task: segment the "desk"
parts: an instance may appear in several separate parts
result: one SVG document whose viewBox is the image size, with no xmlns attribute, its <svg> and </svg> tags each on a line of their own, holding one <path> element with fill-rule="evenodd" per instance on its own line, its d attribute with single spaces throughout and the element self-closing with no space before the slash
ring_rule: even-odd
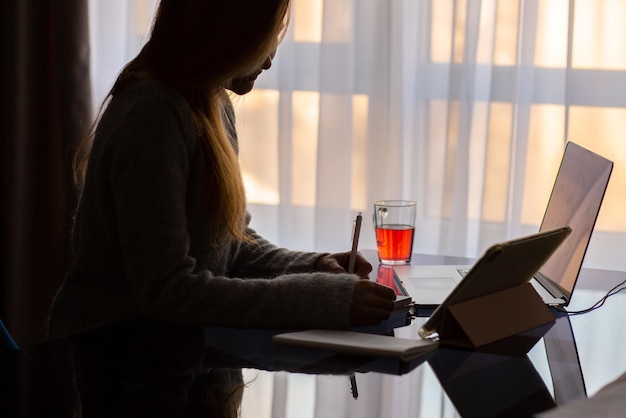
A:
<svg viewBox="0 0 626 418">
<path fill-rule="evenodd" d="M 219 396 L 218 387 L 238 387 L 243 382 L 242 416 L 258 418 L 281 417 L 374 417 L 378 418 L 479 416 L 524 416 L 553 407 L 556 398 L 581 396 L 576 374 L 581 366 L 587 393 L 591 395 L 626 371 L 626 354 L 622 354 L 626 338 L 624 295 L 619 294 L 609 299 L 603 307 L 586 315 L 559 318 L 528 354 L 514 355 L 470 352 L 447 349 L 438 350 L 430 357 L 407 363 L 387 359 L 365 358 L 276 346 L 271 343 L 271 336 L 281 330 L 242 330 L 222 328 L 171 327 L 160 324 L 122 324 L 35 346 L 0 358 L 0 416 L 76 416 L 82 405 L 91 405 L 93 413 L 82 416 L 133 416 L 128 411 L 150 410 L 149 414 L 136 416 L 172 416 L 182 402 L 194 402 L 200 411 L 209 407 L 197 403 L 209 393 Z M 583 269 L 570 309 L 586 308 L 622 279 L 623 273 Z M 467 263 L 466 259 L 416 254 L 412 262 L 426 264 Z M 395 336 L 417 339 L 417 330 L 425 319 L 417 318 L 409 325 L 395 329 Z M 357 379 L 359 399 L 352 398 L 348 376 L 353 373 Z M 111 415 L 112 399 L 118 399 L 122 408 Z M 192 394 L 187 391 L 194 377 L 190 370 L 198 375 Z M 91 388 L 79 394 L 77 381 Z M 559 389 L 553 386 L 553 377 L 559 382 Z M 546 352 L 546 344 L 553 349 L 549 356 Z"/>
</svg>

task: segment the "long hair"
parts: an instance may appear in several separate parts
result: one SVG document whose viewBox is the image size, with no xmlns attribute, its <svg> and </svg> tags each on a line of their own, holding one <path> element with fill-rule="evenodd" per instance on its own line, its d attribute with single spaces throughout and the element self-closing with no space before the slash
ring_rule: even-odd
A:
<svg viewBox="0 0 626 418">
<path fill-rule="evenodd" d="M 214 171 L 218 196 L 214 201 L 213 211 L 215 230 L 210 232 L 215 246 L 224 238 L 226 231 L 236 239 L 248 242 L 252 240 L 245 234 L 245 192 L 238 159 L 225 125 L 226 109 L 231 104 L 224 89 L 232 78 L 248 75 L 260 68 L 269 55 L 275 51 L 289 14 L 289 0 L 160 0 L 149 40 L 138 55 L 124 67 L 100 109 L 100 116 L 107 102 L 129 84 L 139 79 L 152 78 L 179 91 L 189 104 L 200 136 L 206 143 L 207 153 Z M 87 139 L 77 147 L 74 162 L 75 180 L 79 188 L 83 186 L 89 158 L 91 140 L 95 134 L 98 116 Z"/>
</svg>

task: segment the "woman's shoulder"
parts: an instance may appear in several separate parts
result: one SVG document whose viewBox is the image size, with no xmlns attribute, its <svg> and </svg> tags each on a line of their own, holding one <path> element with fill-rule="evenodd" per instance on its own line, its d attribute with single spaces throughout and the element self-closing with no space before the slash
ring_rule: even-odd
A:
<svg viewBox="0 0 626 418">
<path fill-rule="evenodd" d="M 150 125 L 177 124 L 184 136 L 194 140 L 197 136 L 197 129 L 195 125 L 191 109 L 181 94 L 174 89 L 151 79 L 141 79 L 130 83 L 112 97 L 103 116 L 100 124 L 114 130 L 130 117 L 138 130 L 146 124 Z"/>
<path fill-rule="evenodd" d="M 157 149 L 164 153 L 171 153 L 170 157 L 179 156 L 189 159 L 194 154 L 197 146 L 198 132 L 190 109 L 183 97 L 176 91 L 152 80 L 138 80 L 129 84 L 112 96 L 97 125 L 91 157 L 96 158 L 103 154 L 120 157 L 125 155 L 129 156 L 141 154 L 147 155 L 144 151 L 151 148 L 151 156 Z"/>
<path fill-rule="evenodd" d="M 160 103 L 165 105 L 178 113 L 191 115 L 191 111 L 187 103 L 181 94 L 176 90 L 152 79 L 141 79 L 132 82 L 125 86 L 123 90 L 113 97 L 111 103 L 116 104 L 122 103 L 129 107 L 134 107 L 140 104 L 146 105 L 150 103 Z"/>
</svg>

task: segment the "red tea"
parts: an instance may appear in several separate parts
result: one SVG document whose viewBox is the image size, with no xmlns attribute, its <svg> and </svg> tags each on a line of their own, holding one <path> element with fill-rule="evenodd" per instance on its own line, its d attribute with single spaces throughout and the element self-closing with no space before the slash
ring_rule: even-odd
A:
<svg viewBox="0 0 626 418">
<path fill-rule="evenodd" d="M 391 264 L 404 264 L 410 262 L 414 236 L 414 227 L 407 225 L 397 225 L 392 224 L 388 225 L 384 225 L 384 228 L 376 227 L 376 238 L 379 258 L 382 263 Z"/>
</svg>

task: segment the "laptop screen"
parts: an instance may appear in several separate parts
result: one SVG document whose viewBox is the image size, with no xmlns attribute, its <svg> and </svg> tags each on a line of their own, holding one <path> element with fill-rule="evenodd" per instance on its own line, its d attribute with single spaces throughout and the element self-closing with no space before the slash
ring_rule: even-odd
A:
<svg viewBox="0 0 626 418">
<path fill-rule="evenodd" d="M 612 162 L 572 142 L 568 142 L 564 154 L 543 219 L 540 230 L 542 231 L 566 225 L 571 226 L 572 232 L 539 271 L 544 276 L 557 285 L 566 297 L 568 303 L 579 274 L 609 180 L 613 166 Z"/>
</svg>

